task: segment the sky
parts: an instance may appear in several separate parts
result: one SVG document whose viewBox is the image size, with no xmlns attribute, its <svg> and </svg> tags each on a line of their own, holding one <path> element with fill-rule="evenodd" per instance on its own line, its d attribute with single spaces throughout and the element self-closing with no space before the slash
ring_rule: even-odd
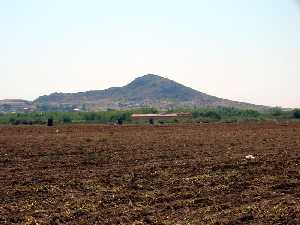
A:
<svg viewBox="0 0 300 225">
<path fill-rule="evenodd" d="M 163 76 L 205 93 L 228 99 L 272 106 L 291 107 L 300 107 L 300 1 L 294 0 L 144 0 L 0 0 L 0 99 L 17 98 L 32 100 L 39 96 L 56 92 L 73 92 L 104 89 L 114 86 L 123 86 L 138 77 L 149 73 Z"/>
</svg>

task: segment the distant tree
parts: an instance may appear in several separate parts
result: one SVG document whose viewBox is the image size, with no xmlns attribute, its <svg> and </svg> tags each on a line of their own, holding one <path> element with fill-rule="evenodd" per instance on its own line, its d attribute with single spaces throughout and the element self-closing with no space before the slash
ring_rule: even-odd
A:
<svg viewBox="0 0 300 225">
<path fill-rule="evenodd" d="M 271 115 L 276 117 L 281 116 L 284 114 L 282 109 L 280 107 L 276 107 L 271 110 Z"/>
<path fill-rule="evenodd" d="M 63 118 L 63 123 L 72 123 L 72 118 L 70 116 L 66 115 L 64 115 Z"/>
<path fill-rule="evenodd" d="M 294 113 L 294 118 L 299 119 L 300 119 L 300 109 L 298 109 L 294 110 L 294 111 L 293 115 Z"/>
<path fill-rule="evenodd" d="M 217 112 L 212 110 L 210 111 L 209 111 L 204 114 L 206 118 L 207 117 L 210 118 L 214 120 L 220 120 L 222 118 L 220 114 Z"/>
<path fill-rule="evenodd" d="M 9 123 L 11 124 L 15 124 L 16 123 L 16 119 L 14 118 L 9 118 Z"/>
</svg>

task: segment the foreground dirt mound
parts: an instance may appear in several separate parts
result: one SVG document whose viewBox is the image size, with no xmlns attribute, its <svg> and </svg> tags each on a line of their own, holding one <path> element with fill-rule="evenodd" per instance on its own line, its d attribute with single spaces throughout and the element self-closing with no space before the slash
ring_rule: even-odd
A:
<svg viewBox="0 0 300 225">
<path fill-rule="evenodd" d="M 39 126 L 22 127 L 0 126 L 0 224 L 166 224 L 300 224 L 300 124 L 243 123 L 241 124 L 212 124 L 161 126 L 124 126 L 120 127 L 88 125 L 57 126 L 51 128 Z"/>
</svg>

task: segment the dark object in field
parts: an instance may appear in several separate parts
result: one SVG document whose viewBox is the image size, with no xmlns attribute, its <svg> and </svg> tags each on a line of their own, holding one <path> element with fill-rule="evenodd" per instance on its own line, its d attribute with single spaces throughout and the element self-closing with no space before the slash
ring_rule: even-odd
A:
<svg viewBox="0 0 300 225">
<path fill-rule="evenodd" d="M 118 119 L 117 122 L 118 125 L 122 125 L 123 124 L 123 120 L 122 119 Z"/>
<path fill-rule="evenodd" d="M 49 118 L 47 124 L 47 126 L 53 126 L 53 119 L 51 118 Z"/>
<path fill-rule="evenodd" d="M 149 119 L 149 123 L 152 125 L 154 125 L 154 119 L 150 118 L 152 119 Z"/>
</svg>

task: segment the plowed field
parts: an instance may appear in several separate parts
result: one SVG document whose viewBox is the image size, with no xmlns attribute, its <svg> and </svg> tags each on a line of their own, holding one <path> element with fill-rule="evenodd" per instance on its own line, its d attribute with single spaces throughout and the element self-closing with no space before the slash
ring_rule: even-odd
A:
<svg viewBox="0 0 300 225">
<path fill-rule="evenodd" d="M 271 123 L 237 123 L 235 124 L 212 124 L 153 126 L 123 126 L 77 125 L 48 127 L 38 126 L 0 126 L 0 224 L 158 224 L 300 224 L 300 124 L 292 123 L 287 124 Z M 253 158 L 245 159 L 251 154 Z"/>
</svg>

